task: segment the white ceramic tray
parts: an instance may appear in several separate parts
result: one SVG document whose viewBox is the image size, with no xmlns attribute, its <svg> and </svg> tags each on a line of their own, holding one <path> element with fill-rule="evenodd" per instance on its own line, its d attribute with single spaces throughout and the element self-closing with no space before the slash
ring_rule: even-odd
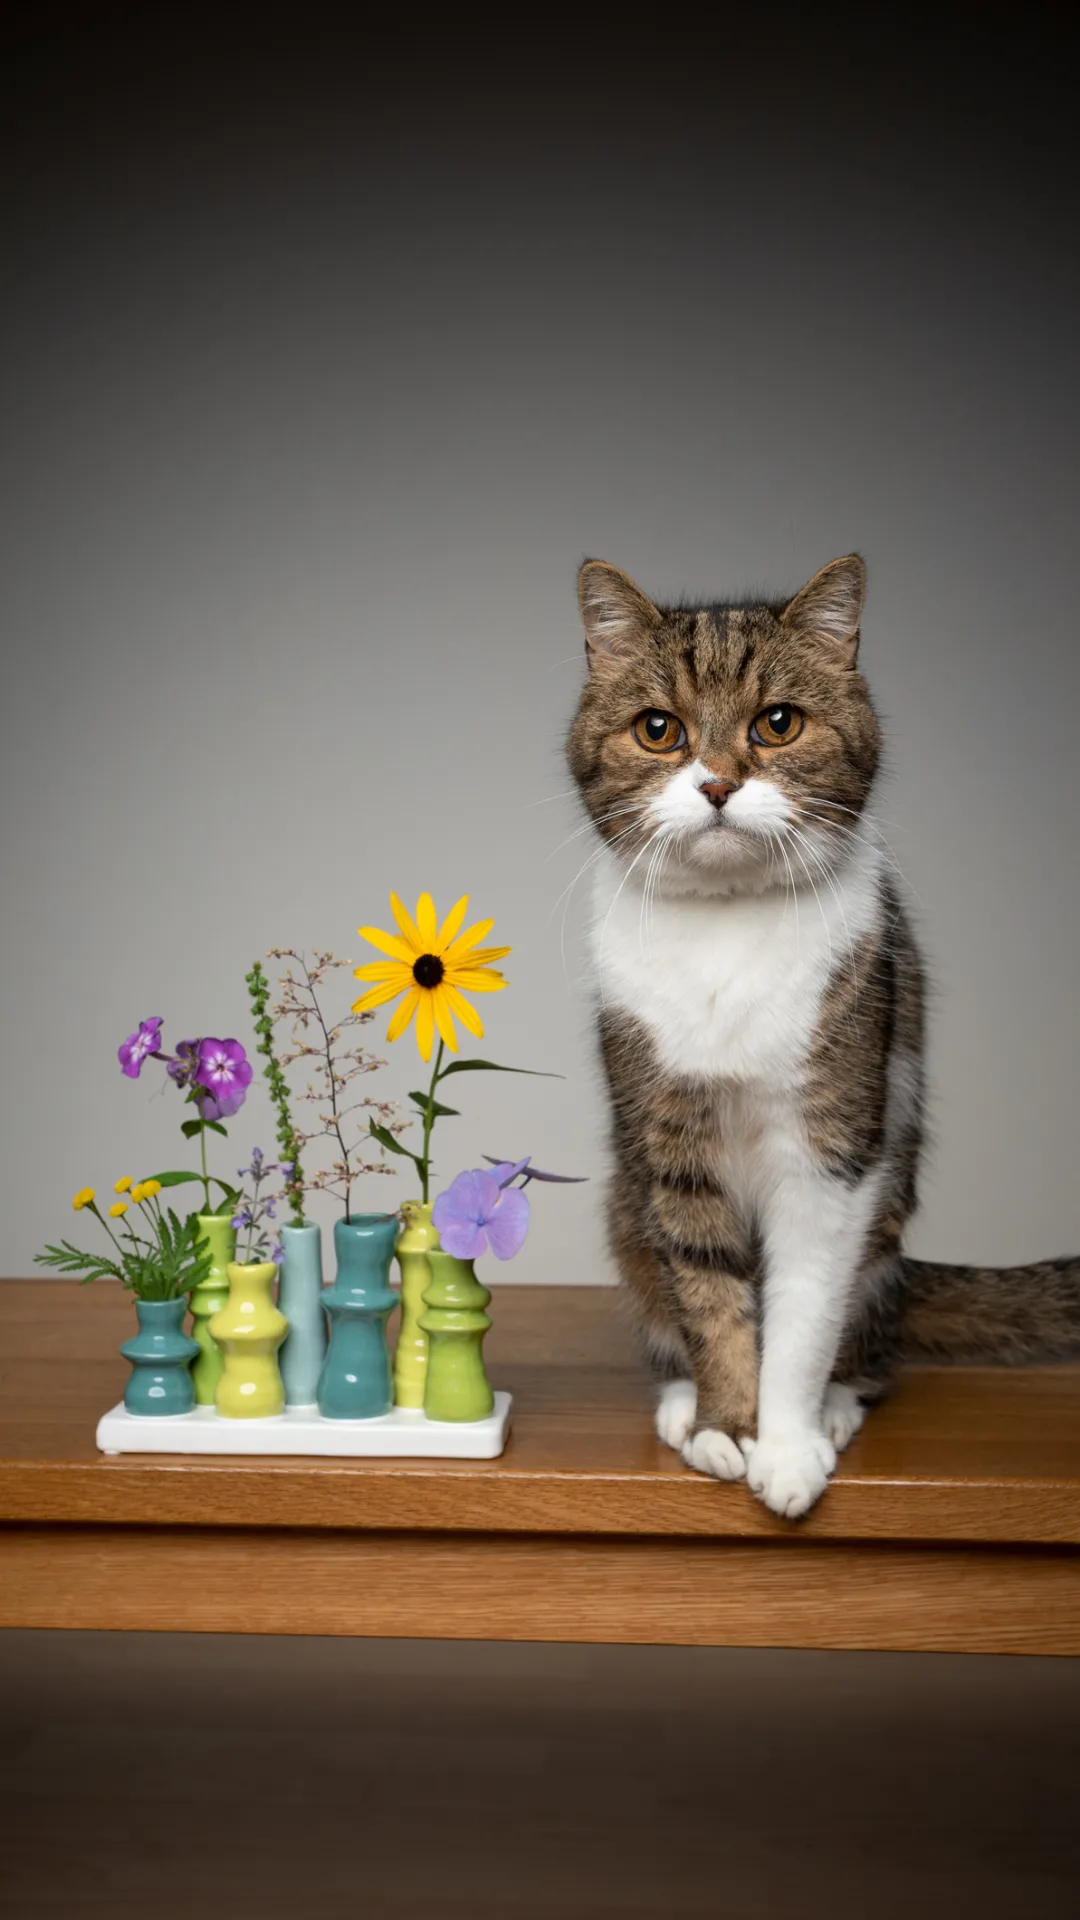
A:
<svg viewBox="0 0 1080 1920">
<path fill-rule="evenodd" d="M 511 1395 L 496 1391 L 493 1413 L 480 1421 L 461 1423 L 432 1421 L 421 1412 L 398 1408 L 376 1419 L 349 1421 L 323 1419 L 315 1407 L 288 1408 L 281 1416 L 257 1419 L 232 1419 L 219 1416 L 213 1408 L 199 1407 L 189 1414 L 166 1416 L 134 1416 L 120 1403 L 98 1421 L 96 1446 L 110 1456 L 127 1452 L 150 1453 L 376 1457 L 495 1458 L 503 1452 L 510 1423 Z"/>
</svg>

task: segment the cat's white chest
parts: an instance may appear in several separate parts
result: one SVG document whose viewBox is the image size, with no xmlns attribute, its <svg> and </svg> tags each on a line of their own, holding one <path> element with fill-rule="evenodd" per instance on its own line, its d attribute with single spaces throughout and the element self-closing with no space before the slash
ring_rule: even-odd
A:
<svg viewBox="0 0 1080 1920">
<path fill-rule="evenodd" d="M 800 1081 L 819 1019 L 823 994 L 834 968 L 848 960 L 849 948 L 873 922 L 878 892 L 865 872 L 822 901 L 792 894 L 725 898 L 678 897 L 652 901 L 646 919 L 640 894 L 614 860 L 604 859 L 596 883 L 592 949 L 596 981 L 603 1006 L 621 1008 L 649 1031 L 664 1069 L 678 1075 L 789 1091 Z"/>
</svg>

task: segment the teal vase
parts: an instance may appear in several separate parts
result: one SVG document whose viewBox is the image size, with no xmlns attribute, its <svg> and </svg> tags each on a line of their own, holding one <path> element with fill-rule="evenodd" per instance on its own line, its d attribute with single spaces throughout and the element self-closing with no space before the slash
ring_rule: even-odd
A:
<svg viewBox="0 0 1080 1920">
<path fill-rule="evenodd" d="M 334 1236 L 337 1270 L 334 1284 L 323 1294 L 323 1303 L 330 1317 L 331 1331 L 327 1354 L 319 1378 L 316 1397 L 320 1413 L 327 1419 L 369 1419 L 386 1414 L 392 1407 L 391 1375 L 385 1328 L 388 1316 L 399 1301 L 387 1278 L 399 1228 L 395 1215 L 365 1214 L 335 1223 Z"/>
<path fill-rule="evenodd" d="M 278 1358 L 288 1406 L 312 1406 L 316 1401 L 318 1382 L 327 1351 L 327 1335 L 323 1296 L 321 1231 L 317 1224 L 283 1225 L 280 1234 L 283 1250 L 278 1289 L 278 1307 L 288 1320 L 289 1330 Z"/>
<path fill-rule="evenodd" d="M 170 1300 L 135 1300 L 139 1332 L 120 1347 L 121 1354 L 131 1362 L 132 1371 L 124 1391 L 124 1406 L 130 1414 L 140 1416 L 182 1415 L 194 1410 L 195 1392 L 190 1366 L 200 1349 L 197 1341 L 182 1332 L 182 1324 L 188 1305 L 186 1296 Z"/>
</svg>

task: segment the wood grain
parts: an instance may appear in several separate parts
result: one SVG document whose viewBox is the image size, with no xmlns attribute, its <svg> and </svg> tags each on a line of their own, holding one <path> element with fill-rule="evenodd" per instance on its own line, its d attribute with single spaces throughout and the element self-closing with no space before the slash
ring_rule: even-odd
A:
<svg viewBox="0 0 1080 1920">
<path fill-rule="evenodd" d="M 1080 1559 L 1070 1551 L 758 1544 L 704 1541 L 600 1540 L 512 1536 L 155 1528 L 33 1528 L 0 1531 L 0 1626 L 469 1639 L 1064 1654 L 1080 1654 Z"/>
<path fill-rule="evenodd" d="M 80 1289 L 67 1282 L 0 1282 L 0 1521 L 138 1525 L 531 1532 L 761 1540 L 814 1539 L 1044 1544 L 1080 1544 L 1080 1368 L 915 1371 L 908 1375 L 850 1448 L 823 1502 L 796 1528 L 771 1516 L 740 1487 L 721 1486 L 693 1473 L 652 1435 L 650 1393 L 610 1289 L 502 1288 L 496 1291 L 489 1351 L 493 1376 L 515 1394 L 514 1430 L 506 1454 L 496 1463 L 276 1460 L 134 1456 L 104 1461 L 93 1445 L 97 1417 L 122 1391 L 125 1368 L 117 1350 L 130 1325 L 131 1306 L 117 1288 Z"/>
</svg>

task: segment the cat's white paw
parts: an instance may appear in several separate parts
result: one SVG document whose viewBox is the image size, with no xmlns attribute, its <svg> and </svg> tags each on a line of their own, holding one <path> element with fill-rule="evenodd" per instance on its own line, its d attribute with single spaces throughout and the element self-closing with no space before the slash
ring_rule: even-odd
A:
<svg viewBox="0 0 1080 1920">
<path fill-rule="evenodd" d="M 693 1381 L 682 1379 L 669 1382 L 662 1387 L 655 1418 L 656 1433 L 662 1442 L 680 1453 L 693 1428 L 696 1414 L 697 1394 Z"/>
<path fill-rule="evenodd" d="M 854 1389 L 848 1385 L 833 1381 L 827 1388 L 823 1405 L 822 1424 L 825 1435 L 838 1452 L 842 1452 L 861 1427 L 866 1417 L 866 1410 Z"/>
<path fill-rule="evenodd" d="M 747 1476 L 750 1488 L 772 1512 L 793 1520 L 807 1512 L 824 1490 L 836 1463 L 836 1453 L 832 1442 L 819 1432 L 808 1431 L 780 1439 L 759 1439 L 748 1449 Z"/>
<path fill-rule="evenodd" d="M 686 1440 L 681 1449 L 684 1461 L 699 1472 L 724 1480 L 736 1480 L 744 1477 L 747 1470 L 744 1454 L 738 1443 L 720 1430 L 703 1429 Z"/>
</svg>

